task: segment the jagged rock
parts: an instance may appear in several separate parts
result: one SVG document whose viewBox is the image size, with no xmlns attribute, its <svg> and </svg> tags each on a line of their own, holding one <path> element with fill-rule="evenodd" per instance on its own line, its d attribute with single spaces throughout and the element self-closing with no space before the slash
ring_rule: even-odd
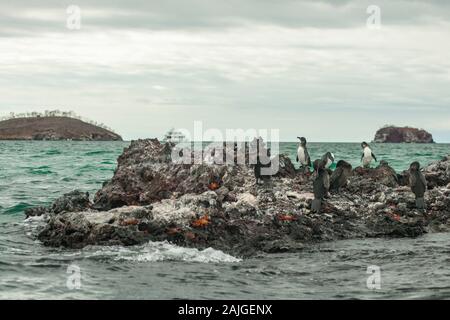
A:
<svg viewBox="0 0 450 320">
<path fill-rule="evenodd" d="M 436 187 L 445 186 L 450 183 L 450 156 L 446 156 L 441 160 L 433 163 L 429 165 L 424 168 L 423 172 L 427 181 L 428 189 L 432 189 Z"/>
<path fill-rule="evenodd" d="M 64 195 L 56 200 L 53 204 L 51 210 L 52 212 L 57 214 L 63 212 L 71 212 L 85 210 L 91 208 L 91 203 L 89 197 L 89 193 L 76 190 L 71 192 Z"/>
<path fill-rule="evenodd" d="M 297 175 L 297 171 L 295 168 L 294 164 L 293 164 L 288 156 L 280 153 L 279 158 L 279 170 L 276 176 L 281 177 L 287 177 L 292 178 L 296 176 Z"/>
<path fill-rule="evenodd" d="M 354 173 L 357 175 L 369 178 L 371 182 L 372 181 L 378 182 L 383 185 L 390 187 L 394 187 L 398 186 L 399 182 L 398 176 L 393 168 L 389 166 L 387 162 L 383 162 L 377 167 L 373 169 L 371 168 L 367 168 L 359 167 L 355 168 Z"/>
<path fill-rule="evenodd" d="M 66 194 L 55 200 L 51 207 L 42 207 L 29 208 L 25 210 L 26 217 L 36 216 L 40 216 L 49 213 L 58 214 L 62 212 L 72 212 L 85 210 L 89 209 L 92 205 L 89 198 L 89 193 L 78 191 L 80 190 L 76 190 Z"/>
<path fill-rule="evenodd" d="M 297 173 L 288 159 L 281 158 L 285 168 L 261 185 L 255 184 L 252 167 L 247 165 L 180 164 L 171 162 L 172 145 L 162 144 L 155 140 L 141 140 L 133 143 L 120 157 L 118 167 L 112 179 L 96 194 L 94 207 L 90 204 L 88 195 L 76 192 L 63 196 L 47 209 L 39 208 L 29 212 L 43 212 L 47 218 L 46 226 L 37 237 L 46 245 L 78 248 L 95 244 L 109 244 L 131 245 L 148 241 L 169 241 L 178 245 L 199 248 L 213 247 L 238 256 L 249 256 L 261 251 L 270 253 L 301 250 L 306 244 L 321 241 L 367 237 L 415 237 L 427 232 L 450 230 L 450 191 L 447 187 L 448 181 L 427 192 L 425 196 L 427 211 L 423 212 L 415 209 L 415 199 L 409 187 L 399 184 L 399 176 L 386 162 L 374 169 L 356 168 L 347 185 L 326 199 L 321 214 L 311 213 L 312 183 L 314 178 Z M 439 176 L 448 174 L 448 157 L 445 161 L 424 168 L 424 172 L 431 172 Z M 444 177 L 438 184 L 446 182 Z"/>
<path fill-rule="evenodd" d="M 230 191 L 253 180 L 253 169 L 248 165 L 211 165 L 206 163 L 196 164 L 181 164 L 172 160 L 171 156 L 174 146 L 170 144 L 162 144 L 156 139 L 133 141 L 130 145 L 118 159 L 118 166 L 112 179 L 94 196 L 94 209 L 105 210 L 126 205 L 145 205 L 181 194 L 193 193 L 197 194 L 223 187 Z M 276 165 L 279 163 L 279 169 L 275 176 L 295 178 L 296 172 L 295 167 L 287 156 L 279 155 Z M 193 153 L 192 158 L 196 157 Z"/>
<path fill-rule="evenodd" d="M 398 237 L 416 237 L 426 233 L 424 226 L 423 219 L 419 218 L 400 221 L 400 217 L 397 218 L 397 215 L 376 215 L 370 218 L 367 224 L 368 224 L 370 230 L 371 230 L 368 236 L 377 237 L 381 236 Z"/>
<path fill-rule="evenodd" d="M 39 233 L 38 237 L 45 245 L 54 246 L 63 246 L 73 248 L 81 248 L 87 245 L 91 245 L 95 244 L 102 245 L 132 245 L 144 242 L 147 238 L 144 233 L 138 231 L 137 217 L 141 217 L 147 213 L 146 208 L 136 207 L 125 207 L 105 212 L 90 211 L 74 212 L 66 212 L 56 215 L 54 214 L 50 217 L 46 227 Z"/>
<path fill-rule="evenodd" d="M 25 209 L 25 212 L 26 218 L 32 217 L 39 216 L 43 215 L 49 212 L 49 210 L 47 207 L 39 206 L 40 207 L 29 208 Z"/>
</svg>

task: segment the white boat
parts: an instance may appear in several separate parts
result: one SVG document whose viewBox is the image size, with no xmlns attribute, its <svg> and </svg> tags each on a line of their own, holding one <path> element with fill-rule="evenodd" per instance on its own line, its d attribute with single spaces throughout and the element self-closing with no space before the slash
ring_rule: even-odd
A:
<svg viewBox="0 0 450 320">
<path fill-rule="evenodd" d="M 172 129 L 168 131 L 165 135 L 163 139 L 163 142 L 169 142 L 177 144 L 185 142 L 189 142 L 188 141 L 185 136 L 181 132 L 176 130 L 172 128 Z"/>
</svg>

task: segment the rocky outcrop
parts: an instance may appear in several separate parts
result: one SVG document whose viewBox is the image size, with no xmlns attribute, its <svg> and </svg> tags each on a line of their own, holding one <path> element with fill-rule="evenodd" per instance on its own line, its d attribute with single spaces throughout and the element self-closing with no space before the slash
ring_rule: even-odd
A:
<svg viewBox="0 0 450 320">
<path fill-rule="evenodd" d="M 422 129 L 413 128 L 407 127 L 400 127 L 388 126 L 390 127 L 385 127 L 378 130 L 375 135 L 374 142 L 381 143 L 433 143 L 434 141 L 432 135 L 426 131 Z"/>
<path fill-rule="evenodd" d="M 232 192 L 236 186 L 242 186 L 249 182 L 253 182 L 253 173 L 248 166 L 234 165 L 182 164 L 171 161 L 171 155 L 174 145 L 168 144 L 162 144 L 156 139 L 134 141 L 118 159 L 118 165 L 113 178 L 108 182 L 96 193 L 93 206 L 101 211 L 126 205 L 146 205 L 154 202 L 187 194 L 199 194 L 207 191 L 220 189 L 225 198 L 230 191 L 232 196 L 236 193 Z M 294 177 L 296 173 L 295 168 L 289 158 L 284 155 L 280 155 L 278 160 L 280 167 L 277 177 Z M 192 152 L 192 159 L 197 156 Z"/>
<path fill-rule="evenodd" d="M 415 237 L 427 232 L 450 230 L 450 219 L 449 158 L 426 167 L 423 172 L 439 176 L 438 185 L 426 194 L 427 209 L 425 213 L 415 209 L 415 199 L 408 187 L 401 185 L 405 178 L 385 163 L 374 169 L 357 168 L 346 187 L 341 188 L 340 192 L 329 196 L 321 214 L 312 213 L 310 207 L 313 196 L 311 192 L 313 178 L 296 172 L 288 157 L 280 156 L 280 171 L 261 185 L 256 185 L 251 165 L 239 165 L 176 164 L 170 160 L 174 145 L 161 144 L 156 140 L 140 140 L 132 143 L 121 156 L 114 177 L 95 195 L 93 203 L 89 202 L 84 193 L 74 192 L 58 199 L 52 207 L 36 210 L 37 215 L 42 213 L 45 224 L 37 237 L 46 245 L 79 248 L 89 245 L 132 245 L 150 241 L 168 241 L 183 246 L 201 248 L 213 247 L 238 256 L 249 256 L 259 252 L 280 252 L 301 250 L 307 244 L 322 241 L 369 237 Z"/>
<path fill-rule="evenodd" d="M 62 212 L 72 212 L 85 210 L 90 209 L 92 205 L 89 197 L 89 193 L 84 193 L 78 190 L 70 192 L 55 200 L 51 207 L 43 207 L 43 206 L 25 209 L 25 213 L 26 217 L 39 216 L 46 214 L 58 214 Z"/>
<path fill-rule="evenodd" d="M 84 122 L 80 120 L 68 117 L 58 117 L 53 117 L 16 118 L 0 122 L 0 140 L 64 140 L 87 141 L 121 141 L 122 139 L 119 135 L 103 128 Z"/>
<path fill-rule="evenodd" d="M 398 186 L 400 182 L 399 179 L 400 178 L 392 167 L 389 166 L 388 163 L 382 160 L 379 166 L 374 169 L 365 168 L 363 167 L 359 167 L 355 168 L 354 173 L 358 176 L 364 177 L 381 184 L 390 187 L 394 187 Z M 406 179 L 401 181 L 407 181 Z"/>
<path fill-rule="evenodd" d="M 437 161 L 431 164 L 424 168 L 423 172 L 427 180 L 428 188 L 431 189 L 448 185 L 450 178 L 450 155 L 445 157 L 441 161 Z"/>
</svg>

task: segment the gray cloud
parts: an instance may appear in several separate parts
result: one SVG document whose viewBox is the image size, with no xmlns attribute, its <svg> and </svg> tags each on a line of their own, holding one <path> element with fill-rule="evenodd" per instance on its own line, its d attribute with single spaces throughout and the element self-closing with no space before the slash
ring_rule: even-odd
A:
<svg viewBox="0 0 450 320">
<path fill-rule="evenodd" d="M 450 141 L 450 99 L 447 92 L 450 84 L 450 1 L 362 0 L 323 1 L 265 0 L 237 0 L 223 1 L 201 0 L 128 1 L 43 0 L 39 1 L 13 1 L 0 3 L 0 113 L 55 107 L 74 110 L 81 114 L 107 123 L 128 138 L 161 135 L 170 127 L 188 127 L 195 120 L 204 120 L 207 126 L 224 129 L 230 127 L 282 128 L 282 139 L 296 137 L 299 130 L 306 131 L 312 140 L 333 141 L 370 140 L 375 129 L 387 123 L 424 127 L 439 133 L 440 139 Z M 82 30 L 72 32 L 65 29 L 66 7 L 72 3 L 82 8 Z M 382 30 L 372 31 L 366 28 L 366 9 L 369 4 L 380 5 L 382 12 Z"/>
<path fill-rule="evenodd" d="M 373 4 L 381 7 L 383 25 L 434 24 L 450 20 L 450 2 L 443 0 L 414 1 L 408 0 L 363 0 L 359 1 L 345 0 L 322 1 L 312 0 L 282 0 L 278 1 L 266 0 L 232 0 L 228 1 L 200 0 L 171 0 L 149 1 L 141 0 L 123 1 L 101 0 L 94 1 L 80 0 L 75 1 L 61 0 L 25 1 L 21 0 L 0 4 L 0 33 L 5 34 L 36 34 L 40 32 L 60 32 L 65 22 L 65 9 L 73 3 L 83 9 L 83 23 L 86 28 L 99 29 L 129 29 L 168 30 L 172 29 L 195 30 L 218 28 L 229 28 L 257 24 L 296 28 L 340 28 L 363 27 L 367 19 L 366 8 Z"/>
</svg>

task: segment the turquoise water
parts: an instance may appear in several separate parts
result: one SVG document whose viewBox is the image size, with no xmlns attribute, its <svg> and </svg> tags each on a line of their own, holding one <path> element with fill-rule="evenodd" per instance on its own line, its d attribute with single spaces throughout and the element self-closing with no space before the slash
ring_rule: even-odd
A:
<svg viewBox="0 0 450 320">
<path fill-rule="evenodd" d="M 243 260 L 212 249 L 201 251 L 176 247 L 167 243 L 153 243 L 129 248 L 111 247 L 91 247 L 80 250 L 46 248 L 28 235 L 32 230 L 30 222 L 24 222 L 23 210 L 28 207 L 48 204 L 64 193 L 76 189 L 95 193 L 104 181 L 112 177 L 116 162 L 127 142 L 0 142 L 0 298 L 66 299 L 71 298 L 115 299 L 174 298 L 256 299 L 275 298 L 450 298 L 450 233 L 434 234 L 415 239 L 388 240 L 382 239 L 340 241 L 313 246 L 298 254 L 269 255 Z M 413 159 L 425 164 L 450 153 L 450 145 L 441 144 L 425 145 L 405 145 L 375 144 L 371 147 L 380 160 L 386 160 L 397 170 L 405 170 Z M 360 144 L 334 143 L 309 143 L 309 149 L 312 159 L 318 158 L 327 151 L 333 152 L 337 160 L 344 159 L 357 166 L 360 158 Z M 366 270 L 368 265 L 380 265 L 382 272 L 382 289 L 375 291 L 366 288 Z M 72 289 L 67 286 L 67 269 L 71 264 L 81 269 L 81 289 Z M 279 150 L 295 158 L 296 143 L 282 143 Z"/>
<path fill-rule="evenodd" d="M 372 151 L 376 156 L 378 161 L 385 160 L 398 172 L 408 169 L 411 162 L 418 161 L 423 165 L 429 164 L 430 162 L 441 159 L 443 155 L 450 154 L 450 144 L 371 144 Z M 360 161 L 361 155 L 361 149 L 359 143 L 308 143 L 308 148 L 310 155 L 312 161 L 320 157 L 327 152 L 332 152 L 335 156 L 336 162 L 340 160 L 345 160 L 350 163 L 355 167 L 361 165 Z M 282 143 L 280 146 L 280 152 L 290 155 L 291 159 L 295 162 L 295 157 L 297 146 L 295 143 Z M 374 162 L 372 166 L 377 166 Z"/>
</svg>

